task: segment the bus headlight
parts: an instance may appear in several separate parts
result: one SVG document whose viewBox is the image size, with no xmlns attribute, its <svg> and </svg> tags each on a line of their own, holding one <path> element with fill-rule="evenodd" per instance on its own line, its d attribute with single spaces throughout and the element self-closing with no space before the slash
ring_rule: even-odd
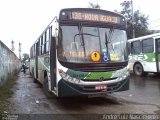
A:
<svg viewBox="0 0 160 120">
<path fill-rule="evenodd" d="M 123 79 L 127 78 L 130 74 L 128 70 L 127 69 L 126 73 L 124 73 L 122 77 Z"/>
<path fill-rule="evenodd" d="M 119 80 L 120 81 L 126 79 L 130 74 L 128 70 L 126 72 L 122 74 L 123 75 L 118 78 Z"/>
<path fill-rule="evenodd" d="M 71 83 L 78 83 L 76 84 L 80 83 L 81 80 L 76 78 L 74 78 L 67 74 L 67 73 L 60 69 L 58 69 L 60 76 L 66 81 L 67 81 Z"/>
</svg>

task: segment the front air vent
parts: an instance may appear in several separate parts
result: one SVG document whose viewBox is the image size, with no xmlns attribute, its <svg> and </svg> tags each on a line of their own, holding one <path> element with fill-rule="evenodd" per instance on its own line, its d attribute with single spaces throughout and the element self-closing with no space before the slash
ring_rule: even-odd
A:
<svg viewBox="0 0 160 120">
<path fill-rule="evenodd" d="M 76 71 L 91 72 L 100 72 L 113 71 L 121 69 L 127 66 L 128 65 L 128 61 L 124 62 L 118 62 L 102 63 L 74 63 L 59 61 L 61 65 L 68 68 Z"/>
</svg>

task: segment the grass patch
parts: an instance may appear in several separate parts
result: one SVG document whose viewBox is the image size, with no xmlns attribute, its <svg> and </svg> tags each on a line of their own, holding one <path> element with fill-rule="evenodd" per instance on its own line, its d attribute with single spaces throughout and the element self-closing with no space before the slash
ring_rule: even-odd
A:
<svg viewBox="0 0 160 120">
<path fill-rule="evenodd" d="M 1 116 L 7 108 L 8 104 L 9 104 L 8 99 L 9 98 L 10 98 L 13 93 L 13 91 L 11 89 L 15 83 L 15 81 L 16 81 L 18 77 L 16 76 L 12 76 L 8 77 L 8 81 L 7 79 L 4 84 L 1 86 L 0 87 L 0 119 L 1 117 Z"/>
</svg>

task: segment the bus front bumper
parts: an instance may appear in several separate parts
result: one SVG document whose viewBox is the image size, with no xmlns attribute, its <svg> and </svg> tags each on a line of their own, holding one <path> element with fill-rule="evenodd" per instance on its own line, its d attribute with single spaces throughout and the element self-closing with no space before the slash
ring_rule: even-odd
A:
<svg viewBox="0 0 160 120">
<path fill-rule="evenodd" d="M 62 79 L 59 81 L 58 86 L 58 96 L 61 97 L 79 96 L 85 96 L 96 95 L 98 96 L 100 94 L 106 94 L 116 92 L 129 90 L 129 79 L 130 77 L 129 76 L 127 77 L 123 80 L 122 81 L 109 84 L 102 84 L 102 85 L 107 87 L 107 88 L 103 90 L 99 90 L 95 89 L 96 85 L 79 85 L 71 83 L 68 82 Z"/>
</svg>

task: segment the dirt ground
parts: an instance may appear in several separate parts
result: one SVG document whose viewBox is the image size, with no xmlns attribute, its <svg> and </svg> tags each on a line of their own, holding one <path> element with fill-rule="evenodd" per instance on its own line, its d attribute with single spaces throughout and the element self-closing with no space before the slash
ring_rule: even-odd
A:
<svg viewBox="0 0 160 120">
<path fill-rule="evenodd" d="M 88 115 L 93 115 L 98 114 L 102 116 L 96 116 L 103 119 L 103 115 L 108 114 L 160 114 L 160 101 L 158 105 L 158 99 L 157 101 L 157 105 L 155 101 L 155 103 L 147 103 L 145 99 L 143 103 L 143 96 L 136 96 L 135 94 L 135 97 L 141 97 L 132 99 L 133 96 L 134 98 L 134 92 L 133 87 L 131 87 L 132 89 L 127 92 L 121 92 L 108 95 L 106 97 L 90 98 L 75 97 L 69 98 L 58 98 L 48 99 L 45 95 L 43 91 L 42 86 L 38 84 L 33 82 L 33 78 L 29 75 L 29 71 L 25 74 L 21 73 L 19 74 L 19 78 L 16 83 L 16 84 L 13 89 L 14 93 L 12 97 L 9 101 L 10 101 L 10 104 L 8 113 L 13 114 L 29 114 L 50 115 L 60 115 L 58 119 L 65 117 L 66 119 L 68 114 L 71 120 L 71 118 L 77 118 L 78 120 L 78 116 L 75 117 L 75 115 L 80 115 L 84 114 L 85 116 Z M 136 101 L 136 99 L 140 99 L 140 102 Z M 43 118 L 42 116 L 39 118 Z"/>
</svg>

